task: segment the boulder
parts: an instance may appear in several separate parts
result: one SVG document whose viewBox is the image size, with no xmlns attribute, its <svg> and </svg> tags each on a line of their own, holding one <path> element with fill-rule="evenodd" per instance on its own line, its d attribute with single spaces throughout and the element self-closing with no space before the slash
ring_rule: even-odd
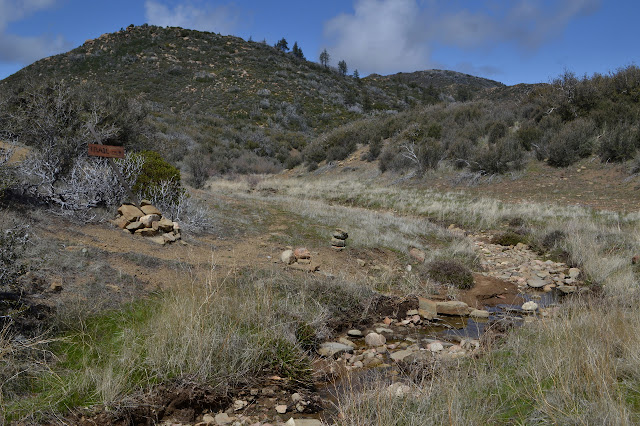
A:
<svg viewBox="0 0 640 426">
<path fill-rule="evenodd" d="M 110 222 L 122 229 L 125 229 L 126 227 L 130 222 L 126 217 L 122 216 L 118 216 L 118 217 Z"/>
<path fill-rule="evenodd" d="M 164 232 L 169 232 L 173 230 L 173 221 L 165 217 L 163 217 L 158 221 L 158 225 L 157 225 L 160 230 Z"/>
<path fill-rule="evenodd" d="M 294 255 L 293 250 L 286 250 L 281 253 L 280 257 L 281 261 L 287 265 L 289 265 L 295 262 L 295 260 L 296 260 Z"/>
<path fill-rule="evenodd" d="M 449 301 L 445 302 L 437 302 L 436 305 L 437 314 L 456 316 L 465 316 L 470 313 L 470 309 L 466 303 L 459 301 Z"/>
<path fill-rule="evenodd" d="M 165 245 L 166 243 L 165 239 L 164 239 L 163 235 L 157 235 L 159 236 L 150 237 L 148 240 L 157 244 L 161 245 Z"/>
<path fill-rule="evenodd" d="M 153 222 L 158 221 L 160 220 L 161 216 L 157 214 L 148 214 L 143 216 L 142 216 L 139 221 L 143 224 L 143 226 L 147 228 L 151 228 L 153 223 Z"/>
<path fill-rule="evenodd" d="M 336 342 L 326 342 L 321 344 L 317 351 L 319 355 L 326 357 L 335 357 L 343 353 L 353 353 L 353 347 L 351 346 Z"/>
<path fill-rule="evenodd" d="M 346 242 L 343 240 L 332 238 L 331 240 L 331 244 L 336 247 L 344 247 L 346 246 Z"/>
<path fill-rule="evenodd" d="M 397 362 L 399 362 L 405 360 L 406 358 L 414 353 L 414 351 L 409 349 L 404 349 L 406 350 L 402 350 L 394 352 L 390 355 L 391 359 Z"/>
<path fill-rule="evenodd" d="M 145 215 L 150 215 L 154 214 L 157 215 L 162 216 L 162 213 L 154 206 L 150 204 L 146 205 L 141 205 L 140 211 L 141 209 Z"/>
<path fill-rule="evenodd" d="M 296 248 L 293 253 L 296 259 L 307 259 L 311 258 L 311 254 L 309 250 L 305 248 Z"/>
<path fill-rule="evenodd" d="M 137 235 L 140 235 L 144 237 L 152 237 L 156 235 L 157 233 L 157 231 L 151 228 L 143 228 L 135 231 L 136 236 Z"/>
<path fill-rule="evenodd" d="M 144 199 L 140 201 L 140 205 L 141 207 L 150 205 L 152 204 L 151 201 Z"/>
<path fill-rule="evenodd" d="M 528 312 L 533 312 L 537 310 L 538 309 L 538 305 L 536 302 L 532 301 L 527 301 L 529 302 L 524 303 L 521 307 L 522 310 Z"/>
<path fill-rule="evenodd" d="M 425 319 L 433 319 L 437 314 L 437 303 L 431 300 L 422 297 L 418 297 L 419 306 L 418 313 Z"/>
<path fill-rule="evenodd" d="M 322 426 L 323 424 L 320 420 L 314 419 L 298 419 L 290 418 L 285 424 L 285 426 Z"/>
<path fill-rule="evenodd" d="M 368 346 L 373 347 L 378 347 L 383 345 L 386 343 L 386 339 L 383 335 L 376 333 L 369 333 L 365 338 L 365 342 Z"/>
<path fill-rule="evenodd" d="M 569 294 L 573 293 L 577 291 L 577 286 L 569 285 L 561 285 L 556 288 L 564 294 Z"/>
<path fill-rule="evenodd" d="M 229 424 L 233 422 L 233 419 L 229 417 L 226 413 L 220 413 L 216 415 L 214 419 L 216 424 L 219 425 L 225 425 Z"/>
<path fill-rule="evenodd" d="M 164 239 L 165 243 L 171 243 L 176 241 L 176 237 L 171 233 L 164 233 L 166 234 L 162 234 L 162 238 Z"/>
<path fill-rule="evenodd" d="M 140 221 L 135 221 L 130 223 L 124 228 L 131 232 L 134 232 L 145 227 L 144 223 Z"/>
<path fill-rule="evenodd" d="M 580 274 L 580 269 L 576 268 L 570 268 L 568 274 L 570 278 L 576 279 Z"/>
<path fill-rule="evenodd" d="M 483 310 L 473 309 L 469 314 L 470 317 L 475 318 L 489 318 L 490 314 L 491 313 L 485 310 Z"/>
<path fill-rule="evenodd" d="M 363 336 L 363 334 L 360 330 L 354 329 L 352 329 L 347 331 L 347 335 L 350 337 L 354 337 L 358 338 Z"/>
<path fill-rule="evenodd" d="M 173 229 L 175 233 L 180 234 L 181 232 L 181 228 L 178 222 L 174 221 L 173 224 Z"/>
<path fill-rule="evenodd" d="M 533 277 L 527 280 L 528 287 L 529 286 L 533 288 L 542 288 L 548 283 L 544 280 L 538 277 Z"/>
<path fill-rule="evenodd" d="M 338 228 L 332 233 L 332 237 L 341 240 L 346 240 L 348 237 L 348 233 L 345 231 L 339 228 Z"/>
<path fill-rule="evenodd" d="M 438 341 L 430 343 L 427 345 L 427 349 L 432 352 L 439 352 L 443 350 L 445 348 L 444 347 L 441 342 L 436 342 Z"/>
<path fill-rule="evenodd" d="M 118 209 L 118 213 L 123 217 L 129 222 L 135 221 L 139 219 L 140 217 L 145 216 L 143 212 L 135 206 L 130 204 L 122 204 Z"/>
<path fill-rule="evenodd" d="M 424 262 L 426 257 L 425 253 L 421 250 L 417 248 L 412 247 L 409 251 L 409 255 L 414 259 L 419 262 L 422 263 Z"/>
</svg>

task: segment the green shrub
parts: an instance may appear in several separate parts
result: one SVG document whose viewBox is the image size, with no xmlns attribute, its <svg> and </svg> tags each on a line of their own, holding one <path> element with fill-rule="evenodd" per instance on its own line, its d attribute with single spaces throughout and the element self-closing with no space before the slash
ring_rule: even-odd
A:
<svg viewBox="0 0 640 426">
<path fill-rule="evenodd" d="M 522 168 L 524 164 L 524 153 L 522 148 L 518 142 L 511 137 L 506 137 L 493 144 L 485 146 L 477 150 L 470 167 L 474 170 L 483 172 L 489 174 L 501 174 L 513 170 L 518 170 Z"/>
<path fill-rule="evenodd" d="M 432 262 L 427 265 L 427 275 L 432 279 L 443 284 L 452 285 L 460 289 L 471 289 L 474 285 L 474 280 L 471 271 L 459 262 L 451 260 L 438 260 Z"/>
<path fill-rule="evenodd" d="M 521 127 L 516 133 L 516 137 L 519 142 L 523 148 L 527 151 L 531 150 L 533 146 L 538 144 L 543 135 L 543 131 L 539 128 L 530 124 L 528 124 Z"/>
<path fill-rule="evenodd" d="M 507 231 L 496 235 L 491 239 L 491 243 L 500 245 L 505 246 L 514 246 L 520 243 L 526 244 L 527 240 L 526 236 L 520 234 L 513 231 Z"/>
<path fill-rule="evenodd" d="M 144 198 L 149 198 L 155 189 L 164 181 L 170 181 L 175 185 L 176 197 L 182 192 L 180 171 L 175 167 L 166 161 L 157 152 L 145 150 L 132 155 L 141 157 L 145 160 L 141 170 L 133 186 L 132 190 Z"/>
<path fill-rule="evenodd" d="M 548 164 L 555 167 L 565 167 L 570 165 L 582 158 L 588 157 L 593 152 L 594 136 L 596 128 L 593 121 L 589 119 L 577 119 L 564 125 L 560 132 L 550 139 L 548 147 Z"/>
<path fill-rule="evenodd" d="M 603 135 L 600 140 L 600 145 L 598 153 L 602 161 L 607 162 L 621 162 L 633 158 L 639 144 L 639 131 L 626 124 L 620 124 Z"/>
</svg>

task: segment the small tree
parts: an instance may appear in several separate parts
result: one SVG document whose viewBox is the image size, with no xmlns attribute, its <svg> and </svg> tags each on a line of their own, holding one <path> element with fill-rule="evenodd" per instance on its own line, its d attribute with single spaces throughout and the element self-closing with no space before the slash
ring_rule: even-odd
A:
<svg viewBox="0 0 640 426">
<path fill-rule="evenodd" d="M 303 60 L 305 59 L 304 55 L 300 47 L 298 46 L 297 41 L 295 41 L 292 50 L 293 55 L 297 58 Z"/>
<path fill-rule="evenodd" d="M 284 37 L 282 39 L 277 42 L 274 46 L 277 49 L 283 52 L 287 52 L 289 50 L 288 43 Z"/>
<path fill-rule="evenodd" d="M 330 56 L 326 49 L 326 47 L 322 52 L 319 57 L 320 63 L 326 67 L 327 67 L 330 59 Z"/>
<path fill-rule="evenodd" d="M 342 60 L 338 62 L 338 69 L 341 75 L 346 76 L 348 70 L 346 62 L 343 60 Z"/>
<path fill-rule="evenodd" d="M 355 69 L 353 73 L 353 75 L 354 79 L 359 80 L 360 78 L 359 73 L 357 69 Z"/>
</svg>

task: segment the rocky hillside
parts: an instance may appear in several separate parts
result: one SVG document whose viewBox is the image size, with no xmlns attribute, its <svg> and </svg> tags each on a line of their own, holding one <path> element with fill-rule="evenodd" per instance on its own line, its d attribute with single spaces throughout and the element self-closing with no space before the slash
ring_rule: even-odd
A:
<svg viewBox="0 0 640 426">
<path fill-rule="evenodd" d="M 387 77 L 373 76 L 361 79 L 341 75 L 337 70 L 298 58 L 261 42 L 245 41 L 240 38 L 178 28 L 166 28 L 144 25 L 100 36 L 69 52 L 41 60 L 0 82 L 1 92 L 15 93 L 37 81 L 57 80 L 98 97 L 105 92 L 117 92 L 141 101 L 148 112 L 149 136 L 154 148 L 171 161 L 179 163 L 194 150 L 212 159 L 214 172 L 270 171 L 299 162 L 296 154 L 311 140 L 324 132 L 376 111 L 403 111 L 414 105 L 437 103 L 442 92 L 455 96 L 468 86 L 474 92 L 500 83 L 451 72 L 435 71 Z"/>
</svg>

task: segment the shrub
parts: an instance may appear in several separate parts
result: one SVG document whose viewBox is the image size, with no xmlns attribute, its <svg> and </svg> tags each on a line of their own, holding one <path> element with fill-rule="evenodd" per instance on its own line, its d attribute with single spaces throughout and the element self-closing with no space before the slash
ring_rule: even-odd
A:
<svg viewBox="0 0 640 426">
<path fill-rule="evenodd" d="M 524 163 L 524 154 L 522 149 L 518 142 L 511 137 L 507 137 L 500 140 L 496 144 L 487 145 L 477 150 L 475 155 L 471 164 L 473 170 L 491 174 L 501 174 L 513 170 L 518 170 L 522 168 Z"/>
<path fill-rule="evenodd" d="M 144 160 L 141 170 L 133 185 L 132 190 L 143 198 L 150 198 L 154 190 L 164 181 L 168 181 L 173 182 L 176 198 L 183 190 L 180 183 L 181 178 L 179 169 L 178 169 L 166 161 L 157 152 L 145 150 L 132 155 Z"/>
<path fill-rule="evenodd" d="M 443 284 L 453 285 L 459 289 L 471 289 L 474 285 L 474 280 L 471 271 L 463 265 L 456 261 L 450 260 L 439 260 L 431 262 L 427 266 L 427 274 L 430 278 Z"/>
<path fill-rule="evenodd" d="M 0 233 L 0 285 L 13 285 L 18 277 L 26 271 L 26 267 L 19 259 L 29 238 L 28 229 L 27 225 L 8 225 L 3 223 L 3 229 Z"/>
<path fill-rule="evenodd" d="M 520 234 L 513 231 L 507 231 L 496 235 L 491 239 L 491 243 L 500 245 L 505 246 L 514 246 L 520 243 L 526 244 L 527 240 L 526 236 Z"/>
<path fill-rule="evenodd" d="M 538 144 L 543 135 L 542 130 L 535 126 L 530 124 L 522 126 L 516 133 L 516 137 L 520 144 L 526 151 L 530 151 L 534 146 Z"/>
<path fill-rule="evenodd" d="M 600 140 L 600 145 L 598 153 L 602 161 L 607 162 L 620 162 L 628 160 L 632 158 L 640 144 L 638 130 L 633 128 L 627 124 L 620 124 L 603 135 Z"/>
<path fill-rule="evenodd" d="M 555 167 L 565 167 L 570 165 L 582 158 L 588 157 L 593 151 L 594 134 L 596 129 L 593 121 L 588 119 L 577 119 L 568 123 L 554 136 L 550 139 L 548 147 L 548 164 Z"/>
</svg>

